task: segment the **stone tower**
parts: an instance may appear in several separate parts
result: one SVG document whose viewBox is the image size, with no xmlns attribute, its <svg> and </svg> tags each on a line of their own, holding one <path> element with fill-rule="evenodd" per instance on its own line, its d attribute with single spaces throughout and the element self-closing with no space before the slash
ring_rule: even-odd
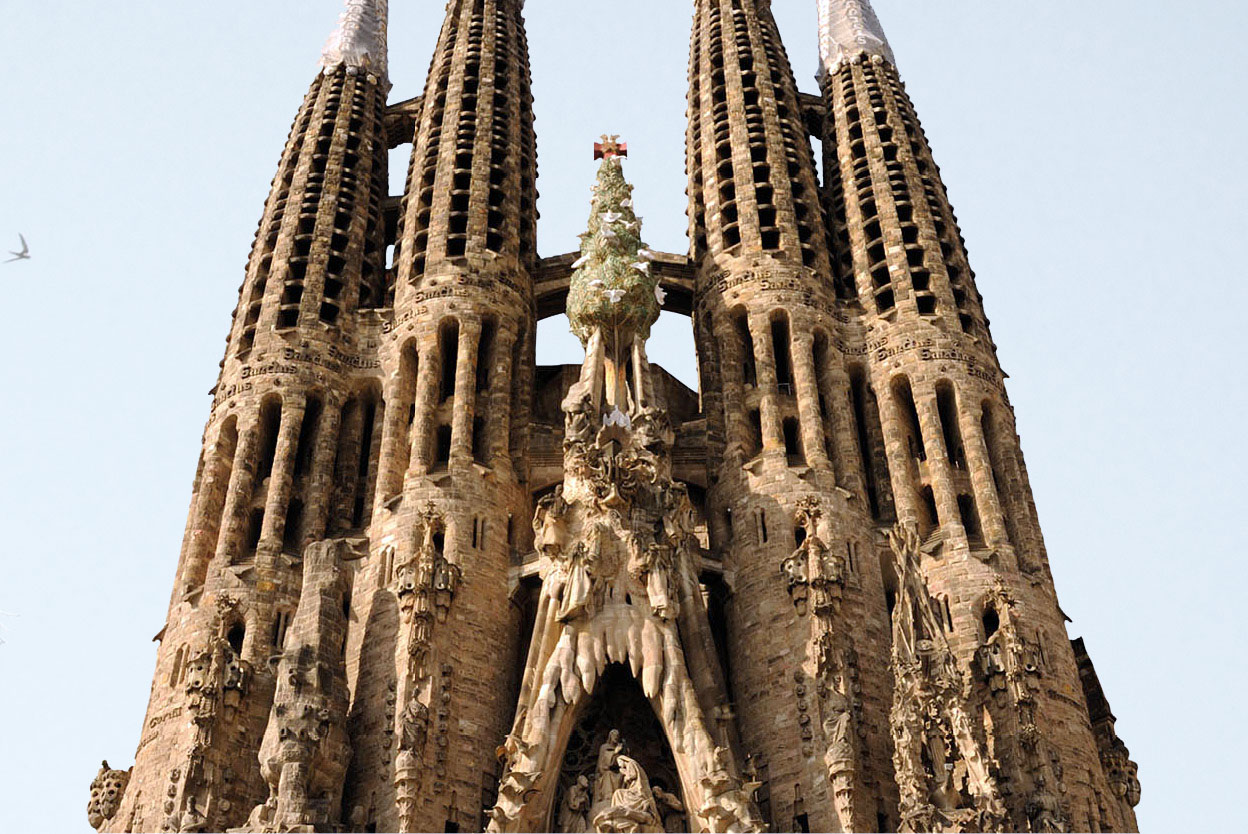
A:
<svg viewBox="0 0 1248 834">
<path fill-rule="evenodd" d="M 98 831 L 391 831 L 1134 831 L 1140 783 L 1084 645 L 1066 636 L 996 350 L 947 194 L 879 21 L 866 0 L 818 0 L 821 96 L 800 93 L 767 0 L 693 0 L 687 135 L 690 252 L 676 256 L 648 249 L 624 169 L 627 145 L 608 135 L 595 147 L 601 165 L 578 252 L 542 259 L 536 254 L 536 146 L 522 0 L 449 0 L 422 96 L 389 104 L 386 0 L 350 0 L 292 128 L 256 235 L 213 398 L 149 705 L 131 770 L 103 766 L 93 782 L 87 818 Z M 649 360 L 645 343 L 661 309 L 693 317 L 701 391 L 691 391 Z M 539 367 L 534 360 L 537 320 L 566 312 L 586 351 L 580 365 Z M 404 194 L 387 195 L 389 150 L 412 143 Z M 822 183 L 810 138 L 823 141 Z"/>
</svg>

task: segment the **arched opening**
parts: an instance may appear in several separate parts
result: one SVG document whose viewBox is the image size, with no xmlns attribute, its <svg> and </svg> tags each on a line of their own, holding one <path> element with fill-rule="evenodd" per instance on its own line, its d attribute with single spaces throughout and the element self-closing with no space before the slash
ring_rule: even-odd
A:
<svg viewBox="0 0 1248 834">
<path fill-rule="evenodd" d="M 259 423 L 260 432 L 258 465 L 256 472 L 257 481 L 262 482 L 271 475 L 273 468 L 281 422 L 282 410 L 282 403 L 280 398 L 276 396 L 270 396 L 264 400 L 261 407 Z"/>
<path fill-rule="evenodd" d="M 801 434 L 798 419 L 789 417 L 785 419 L 782 424 L 786 454 L 790 466 L 799 466 L 805 463 L 801 440 Z"/>
<path fill-rule="evenodd" d="M 625 666 L 611 664 L 596 685 L 594 696 L 580 716 L 567 744 L 558 776 L 550 824 L 545 830 L 556 831 L 566 830 L 565 799 L 570 789 L 582 777 L 589 783 L 590 797 L 606 790 L 618 774 L 602 766 L 609 763 L 607 755 L 600 756 L 615 730 L 623 747 L 622 754 L 635 760 L 645 772 L 653 789 L 673 795 L 684 804 L 680 777 L 672 751 L 660 722 L 638 683 Z M 688 822 L 683 812 L 678 812 L 657 801 L 665 831 L 689 831 Z"/>
<path fill-rule="evenodd" d="M 909 379 L 901 374 L 892 381 L 892 389 L 895 403 L 900 410 L 903 420 L 903 428 L 906 434 L 909 456 L 913 459 L 921 462 L 926 460 L 926 454 L 921 424 Z"/>
<path fill-rule="evenodd" d="M 297 443 L 293 474 L 296 479 L 303 476 L 311 469 L 323 411 L 322 400 L 314 394 L 308 397 Z"/>
<path fill-rule="evenodd" d="M 958 496 L 958 504 L 960 516 L 968 541 L 972 545 L 980 545 L 983 541 L 981 524 L 973 496 L 966 494 Z"/>
<path fill-rule="evenodd" d="M 229 630 L 226 638 L 228 643 L 236 656 L 240 656 L 242 653 L 246 631 L 244 624 L 240 622 L 236 622 Z"/>
<path fill-rule="evenodd" d="M 486 319 L 483 323 L 478 345 L 476 373 L 476 392 L 481 393 L 487 392 L 490 388 L 494 358 L 494 348 L 497 326 L 493 319 Z"/>
<path fill-rule="evenodd" d="M 850 388 L 861 467 L 872 517 L 876 520 L 883 520 L 882 491 L 888 489 L 888 477 L 886 458 L 875 454 L 880 433 L 878 405 L 868 383 L 865 369 L 861 366 L 854 366 L 850 371 Z"/>
<path fill-rule="evenodd" d="M 743 383 L 749 387 L 757 387 L 757 374 L 754 344 L 748 321 L 747 314 L 743 308 L 738 308 L 732 312 L 733 327 L 736 337 L 738 352 L 740 358 Z"/>
<path fill-rule="evenodd" d="M 298 498 L 293 498 L 287 511 L 283 535 L 283 541 L 282 548 L 284 553 L 292 555 L 300 555 L 301 551 L 304 515 L 304 503 Z"/>
<path fill-rule="evenodd" d="M 444 402 L 454 396 L 458 361 L 458 351 L 459 325 L 457 320 L 450 318 L 443 322 L 439 330 L 439 347 L 440 375 L 439 402 Z"/>
<path fill-rule="evenodd" d="M 996 634 L 1000 627 L 1000 617 L 995 607 L 992 603 L 988 603 L 985 607 L 982 617 L 982 623 L 984 638 L 985 641 L 989 640 Z"/>
<path fill-rule="evenodd" d="M 787 314 L 783 311 L 777 311 L 772 314 L 771 321 L 771 331 L 776 378 L 781 393 L 788 394 L 793 394 L 793 368 L 791 348 L 789 319 Z"/>
<path fill-rule="evenodd" d="M 966 465 L 964 445 L 959 424 L 955 393 L 952 384 L 944 380 L 936 387 L 938 411 L 947 454 L 952 467 L 956 469 L 964 469 Z"/>
</svg>

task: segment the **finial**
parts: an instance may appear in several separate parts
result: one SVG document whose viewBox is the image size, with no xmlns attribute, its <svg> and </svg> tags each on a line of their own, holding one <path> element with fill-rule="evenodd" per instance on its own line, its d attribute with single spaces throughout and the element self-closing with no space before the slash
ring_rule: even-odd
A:
<svg viewBox="0 0 1248 834">
<path fill-rule="evenodd" d="M 326 44 L 321 61 L 322 68 L 328 72 L 345 65 L 349 72 L 362 70 L 385 79 L 388 72 L 387 37 L 388 15 L 388 0 L 345 0 L 345 8 L 339 20 L 339 26 Z"/>
<path fill-rule="evenodd" d="M 618 157 L 628 157 L 628 144 L 619 142 L 619 135 L 612 135 L 602 134 L 600 142 L 596 142 L 594 146 L 595 151 L 594 160 L 607 159 Z"/>
<path fill-rule="evenodd" d="M 894 56 L 879 20 L 871 5 L 870 0 L 818 0 L 821 73 L 835 73 L 844 63 L 854 61 L 864 56 L 878 56 L 891 64 L 895 64 Z"/>
</svg>

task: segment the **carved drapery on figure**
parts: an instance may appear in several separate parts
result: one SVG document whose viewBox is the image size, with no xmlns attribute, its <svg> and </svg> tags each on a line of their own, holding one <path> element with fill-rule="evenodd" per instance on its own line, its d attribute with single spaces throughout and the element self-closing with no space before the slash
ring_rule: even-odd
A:
<svg viewBox="0 0 1248 834">
<path fill-rule="evenodd" d="M 893 613 L 893 640 L 892 661 L 895 683 L 890 723 L 894 744 L 894 769 L 899 790 L 902 832 L 981 832 L 998 830 L 1006 823 L 1006 814 L 993 773 L 994 764 L 986 755 L 981 726 L 978 730 L 970 716 L 963 678 L 936 615 L 921 568 L 921 542 L 914 527 L 898 526 L 890 535 L 899 587 Z"/>
<path fill-rule="evenodd" d="M 569 733 L 610 663 L 623 665 L 638 680 L 672 749 L 681 777 L 683 798 L 671 800 L 702 815 L 704 827 L 714 831 L 761 830 L 751 795 L 738 777 L 723 729 L 707 720 L 706 711 L 728 705 L 711 647 L 693 638 L 709 632 L 698 581 L 701 553 L 692 526 L 693 512 L 685 486 L 672 480 L 670 454 L 674 436 L 668 415 L 652 399 L 653 383 L 643 344 L 662 303 L 621 167 L 619 145 L 607 140 L 590 219 L 569 295 L 569 316 L 587 351 L 580 378 L 565 398 L 565 484 L 539 503 L 534 521 L 543 585 L 515 723 L 499 752 L 506 765 L 490 827 L 492 831 L 546 830 L 556 821 L 578 826 L 584 809 L 578 781 L 567 789 L 558 810 L 553 803 Z M 618 736 L 604 748 L 585 822 L 600 831 L 662 831 L 661 813 L 640 765 L 620 753 Z M 686 659 L 690 651 L 700 652 L 696 685 Z"/>
<path fill-rule="evenodd" d="M 344 653 L 352 579 L 349 563 L 364 558 L 368 552 L 367 539 L 341 539 L 316 542 L 304 549 L 303 582 L 299 603 L 278 663 L 276 693 L 259 754 L 261 771 L 269 787 L 269 799 L 254 808 L 243 831 L 260 832 L 325 830 L 338 824 L 341 814 L 343 784 L 351 748 L 345 724 L 349 700 Z"/>
</svg>

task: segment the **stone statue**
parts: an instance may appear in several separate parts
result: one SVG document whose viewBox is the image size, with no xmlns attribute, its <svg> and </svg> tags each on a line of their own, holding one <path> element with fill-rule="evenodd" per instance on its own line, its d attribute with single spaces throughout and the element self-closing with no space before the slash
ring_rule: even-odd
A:
<svg viewBox="0 0 1248 834">
<path fill-rule="evenodd" d="M 618 772 L 607 807 L 600 810 L 595 809 L 593 823 L 595 832 L 618 832 L 622 834 L 638 834 L 642 832 L 662 832 L 663 828 L 658 809 L 647 775 L 637 761 L 627 756 L 617 754 L 616 761 Z M 601 790 L 595 784 L 595 794 Z"/>
<path fill-rule="evenodd" d="M 590 784 L 586 776 L 580 775 L 568 789 L 564 797 L 558 816 L 558 831 L 579 834 L 583 834 L 588 831 L 588 815 L 590 808 Z"/>
<path fill-rule="evenodd" d="M 705 799 L 699 814 L 704 820 L 709 831 L 724 834 L 763 830 L 753 811 L 753 794 L 762 785 L 757 782 L 746 783 L 731 773 L 727 748 L 717 747 L 713 754 L 711 763 L 702 779 Z"/>
<path fill-rule="evenodd" d="M 593 789 L 593 804 L 595 809 L 609 803 L 614 791 L 618 789 L 621 781 L 618 769 L 618 759 L 622 755 L 624 747 L 618 730 L 612 729 L 599 749 Z"/>
</svg>

